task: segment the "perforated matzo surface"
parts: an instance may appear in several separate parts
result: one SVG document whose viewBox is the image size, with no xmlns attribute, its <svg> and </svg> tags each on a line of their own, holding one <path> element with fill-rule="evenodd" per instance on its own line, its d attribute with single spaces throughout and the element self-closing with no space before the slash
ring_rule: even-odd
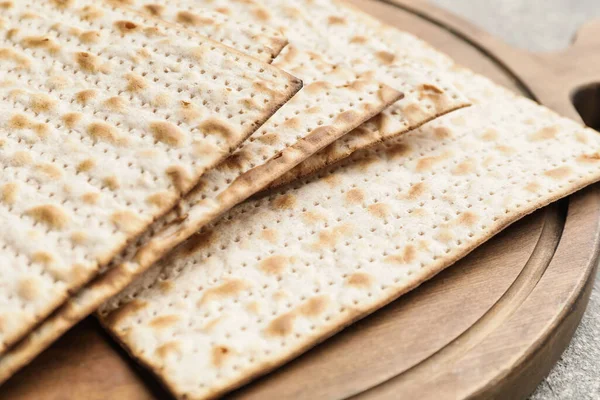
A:
<svg viewBox="0 0 600 400">
<path fill-rule="evenodd" d="M 308 57 L 318 58 L 325 54 L 330 60 L 352 66 L 352 69 L 363 76 L 371 75 L 393 86 L 394 82 L 386 81 L 384 77 L 396 76 L 396 80 L 401 79 L 395 66 L 407 59 L 420 64 L 426 68 L 432 68 L 437 74 L 452 67 L 454 63 L 449 57 L 436 51 L 426 43 L 412 35 L 387 26 L 343 2 L 331 0 L 314 0 L 301 5 L 277 0 L 261 0 L 245 3 L 248 13 L 250 9 L 267 16 L 263 21 L 279 26 L 292 39 L 296 33 L 307 31 L 306 38 L 311 37 Z M 290 181 L 343 158 L 355 151 L 396 135 L 405 131 L 404 126 L 418 120 L 429 119 L 436 111 L 450 105 L 447 100 L 437 99 L 435 88 L 425 93 L 418 93 L 419 97 L 430 96 L 433 103 L 424 107 L 407 99 L 387 109 L 377 118 L 362 126 L 303 163 L 280 179 L 275 185 Z M 224 0 L 210 1 L 210 6 L 223 12 L 232 12 L 231 6 Z M 279 66 L 293 73 L 297 70 L 285 65 L 285 56 L 294 50 L 289 48 L 278 58 L 284 60 Z M 328 40 L 316 40 L 315 37 L 326 37 Z M 301 63 L 296 69 L 306 69 Z M 444 82 L 449 81 L 442 75 Z"/>
<path fill-rule="evenodd" d="M 0 381 L 5 379 L 77 321 L 94 310 L 101 302 L 117 292 L 169 249 L 181 242 L 213 218 L 271 183 L 299 162 L 385 108 L 399 93 L 375 83 L 373 73 L 366 73 L 360 80 L 354 70 L 343 63 L 331 64 L 328 55 L 340 61 L 337 49 L 329 49 L 323 56 L 306 49 L 320 37 L 311 30 L 309 21 L 299 19 L 294 22 L 292 43 L 284 54 L 275 60 L 274 65 L 291 70 L 310 85 L 287 104 L 228 161 L 207 175 L 200 186 L 184 200 L 178 209 L 156 223 L 108 267 L 108 273 L 81 292 L 24 341 L 0 359 Z M 394 119 L 379 117 L 365 125 L 379 140 L 386 134 L 397 134 L 421 124 L 437 115 L 465 105 L 466 101 L 448 81 L 448 77 L 428 70 L 408 56 L 389 66 L 377 77 L 402 90 L 402 100 L 395 104 Z M 242 15 L 247 4 L 233 4 Z M 286 30 L 279 24 L 278 29 Z M 319 42 L 328 40 L 322 37 Z"/>
<path fill-rule="evenodd" d="M 1 93 L 3 139 L 0 154 L 2 166 L 0 217 L 5 228 L 1 233 L 3 269 L 0 273 L 0 347 L 2 351 L 66 298 L 69 291 L 81 285 L 154 218 L 167 211 L 182 193 L 189 190 L 203 172 L 225 156 L 298 90 L 300 82 L 278 69 L 228 49 L 217 43 L 118 9 L 97 8 L 91 0 L 65 2 L 3 2 L 0 59 L 4 66 Z"/>
<path fill-rule="evenodd" d="M 246 202 L 221 218 L 216 227 L 205 229 L 152 268 L 130 288 L 106 304 L 101 311 L 101 320 L 133 356 L 151 369 L 178 397 L 201 398 L 217 395 L 273 368 L 371 311 L 391 301 L 456 261 L 508 224 L 546 204 L 600 179 L 600 135 L 525 99 L 516 97 L 481 77 L 474 77 L 466 70 L 453 72 L 474 98 L 487 97 L 487 101 L 443 117 L 401 137 L 356 153 L 341 165 L 332 167 L 313 179 L 283 189 L 269 197 Z"/>
<path fill-rule="evenodd" d="M 359 81 L 351 85 L 337 87 L 323 82 L 316 82 L 307 86 L 286 105 L 292 103 L 295 107 L 283 107 L 232 156 L 226 162 L 204 174 L 199 185 L 184 200 L 175 211 L 158 220 L 119 256 L 110 263 L 104 276 L 88 285 L 66 303 L 23 341 L 0 357 L 0 381 L 7 378 L 83 317 L 94 311 L 102 302 L 121 290 L 140 273 L 164 252 L 197 231 L 198 227 L 271 183 L 273 177 L 280 176 L 292 166 L 335 138 L 340 136 L 380 110 L 383 105 L 392 103 L 400 94 L 375 82 Z M 346 107 L 346 112 L 322 119 L 317 113 L 308 113 L 303 116 L 301 126 L 310 131 L 306 139 L 295 142 L 300 122 L 294 109 L 305 109 L 305 103 L 314 108 L 319 103 L 326 107 Z M 125 261 L 131 261 L 135 255 L 135 262 L 124 264 Z M 278 152 L 282 155 L 274 159 Z"/>
<path fill-rule="evenodd" d="M 266 62 L 270 62 L 282 49 L 286 45 L 287 41 L 280 32 L 256 22 L 245 22 L 244 15 L 236 15 L 228 17 L 215 11 L 211 11 L 201 7 L 201 2 L 193 0 L 171 0 L 167 1 L 147 0 L 129 0 L 122 3 L 129 7 L 151 16 L 160 18 L 168 22 L 180 24 L 194 32 L 241 51 Z M 103 0 L 109 3 L 119 3 L 119 0 Z"/>
</svg>

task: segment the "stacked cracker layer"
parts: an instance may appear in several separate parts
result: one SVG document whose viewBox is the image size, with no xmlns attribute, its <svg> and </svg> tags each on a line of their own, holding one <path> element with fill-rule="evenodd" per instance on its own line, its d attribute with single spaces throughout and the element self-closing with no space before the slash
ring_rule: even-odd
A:
<svg viewBox="0 0 600 400">
<path fill-rule="evenodd" d="M 329 63 L 321 60 L 302 76 L 307 86 L 268 120 L 252 121 L 252 127 L 265 124 L 237 149 L 247 134 L 222 149 L 207 148 L 202 150 L 220 161 L 233 151 L 232 156 L 212 169 L 196 170 L 197 175 L 191 178 L 177 170 L 166 174 L 177 184 L 178 195 L 182 195 L 194 188 L 179 204 L 159 198 L 170 212 L 155 215 L 142 227 L 131 234 L 120 254 L 113 254 L 96 263 L 94 271 L 82 279 L 82 283 L 70 289 L 70 297 L 61 297 L 47 308 L 53 314 L 43 313 L 33 323 L 24 324 L 20 343 L 8 342 L 0 363 L 0 379 L 5 380 L 79 320 L 95 310 L 103 301 L 116 294 L 154 262 L 218 215 L 267 186 L 314 153 L 371 118 L 398 99 L 423 108 L 434 108 L 433 114 L 404 123 L 402 130 L 410 129 L 436 116 L 467 104 L 454 88 L 443 85 L 436 98 L 417 98 L 415 92 L 444 79 L 412 63 L 402 69 L 408 79 L 391 83 L 411 91 L 408 95 L 382 83 L 371 76 L 361 77 L 347 65 Z M 150 58 L 159 48 L 141 41 L 134 35 L 157 36 L 161 46 L 176 49 L 181 43 L 189 47 L 195 61 L 206 61 L 213 68 L 231 70 L 230 64 L 214 64 L 206 52 L 219 52 L 224 56 L 231 54 L 234 63 L 278 79 L 275 69 L 218 45 L 200 34 L 220 42 L 238 46 L 240 50 L 260 59 L 271 60 L 287 42 L 273 29 L 233 20 L 206 10 L 193 10 L 190 2 L 181 1 L 176 4 L 162 5 L 145 2 L 127 2 L 128 8 L 112 0 L 96 3 L 84 0 L 43 3 L 29 1 L 18 5 L 8 2 L 2 6 L 19 19 L 23 18 L 72 21 L 72 26 L 46 22 L 27 27 L 40 33 L 63 31 L 77 40 L 72 46 L 84 45 L 92 61 L 100 63 L 100 57 L 90 52 L 97 43 L 99 55 L 108 55 L 109 61 L 125 52 L 120 46 L 125 38 L 142 47 L 118 62 L 123 70 L 129 68 L 127 87 L 116 94 L 163 87 L 158 78 L 148 82 L 145 61 L 153 69 L 156 62 Z M 200 68 L 200 76 L 178 74 L 186 59 L 176 56 L 175 64 L 164 68 L 162 72 L 176 78 L 178 85 L 164 84 L 165 90 L 151 99 L 143 98 L 135 111 L 114 109 L 138 124 L 145 108 L 176 107 L 178 120 L 173 124 L 153 122 L 148 128 L 153 132 L 155 145 L 162 142 L 181 149 L 189 145 L 181 138 L 186 128 L 196 131 L 202 128 L 227 137 L 232 124 L 239 121 L 244 126 L 248 113 L 245 108 L 233 110 L 214 102 L 224 95 L 223 105 L 230 106 L 233 99 L 252 109 L 268 109 L 268 100 L 258 95 L 265 93 L 285 102 L 299 88 L 298 81 L 279 70 L 290 82 L 277 86 L 267 81 L 250 83 L 255 92 L 245 99 L 242 85 L 235 85 L 234 70 L 223 73 L 207 68 Z M 212 118 L 198 125 L 205 109 L 212 107 L 229 121 Z M 172 92 L 192 98 L 199 95 L 200 103 L 185 100 L 178 103 L 171 101 Z M 105 32 L 113 32 L 108 48 L 102 37 Z M 98 69 L 86 72 L 100 73 L 111 79 L 111 71 Z M 216 83 L 225 83 L 224 90 L 207 86 Z M 11 38 L 22 33 L 9 27 Z M 194 141 L 190 146 L 197 154 L 199 145 Z M 179 54 L 167 50 L 167 57 Z M 445 105 L 432 107 L 431 102 Z M 242 72 L 242 78 L 253 79 Z M 80 123 L 69 119 L 69 125 Z M 185 161 L 182 156 L 175 154 L 180 161 Z M 165 119 L 173 118 L 168 111 Z M 110 102 L 121 102 L 117 97 Z M 199 162 L 191 159 L 192 166 Z M 53 39 L 40 36 L 40 40 Z M 116 216 L 114 224 L 121 222 Z"/>
<path fill-rule="evenodd" d="M 8 137 L 15 136 L 6 158 L 7 180 L 3 203 L 17 203 L 13 188 L 36 181 L 38 194 L 50 193 L 39 211 L 30 193 L 15 212 L 34 226 L 19 235 L 33 238 L 23 251 L 33 251 L 37 239 L 56 254 L 9 271 L 4 278 L 6 293 L 0 329 L 4 342 L 0 364 L 0 379 L 5 380 L 79 320 L 99 307 L 99 320 L 133 357 L 152 371 L 177 398 L 204 398 L 218 396 L 268 371 L 423 282 L 520 217 L 599 179 L 600 155 L 593 150 L 600 140 L 598 135 L 455 65 L 449 58 L 410 35 L 389 28 L 335 0 L 314 0 L 300 6 L 279 0 L 227 1 L 39 1 L 3 2 L 8 20 L 4 61 L 11 64 L 14 77 L 3 82 Z M 83 185 L 99 164 L 100 194 L 109 189 L 114 200 L 96 200 L 88 209 L 76 202 L 70 213 L 63 211 Z M 54 277 L 42 301 L 28 292 L 40 293 L 39 281 L 29 284 L 27 266 L 40 275 L 55 274 L 57 257 L 76 284 Z M 93 161 L 83 160 L 69 174 L 72 154 L 62 154 L 60 145 L 93 154 Z M 47 181 L 53 170 L 36 162 L 47 154 L 54 162 L 65 159 L 65 173 Z M 16 296 L 24 306 L 22 313 L 11 321 L 9 311 Z M 33 163 L 16 151 L 38 150 L 38 141 L 43 144 Z M 266 188 L 285 185 L 248 201 L 243 201 Z M 47 129 L 58 141 L 39 140 Z M 26 310 L 33 315 L 26 323 L 3 322 L 23 320 Z M 24 112 L 14 123 L 14 110 Z M 144 178 L 149 169 L 154 183 Z"/>
</svg>

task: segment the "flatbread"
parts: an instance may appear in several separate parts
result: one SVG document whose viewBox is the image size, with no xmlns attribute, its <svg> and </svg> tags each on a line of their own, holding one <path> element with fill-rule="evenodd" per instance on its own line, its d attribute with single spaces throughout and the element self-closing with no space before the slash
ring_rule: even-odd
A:
<svg viewBox="0 0 600 400">
<path fill-rule="evenodd" d="M 353 72 L 364 78 L 379 80 L 405 93 L 410 93 L 405 87 L 397 86 L 402 77 L 400 64 L 408 62 L 420 65 L 420 69 L 446 84 L 447 80 L 440 72 L 453 68 L 454 62 L 447 56 L 438 52 L 426 43 L 412 35 L 387 26 L 343 2 L 332 0 L 316 0 L 300 4 L 274 0 L 257 0 L 237 2 L 226 0 L 197 0 L 196 5 L 231 17 L 241 15 L 253 17 L 262 24 L 280 31 L 291 43 L 278 55 L 278 66 L 293 74 L 305 76 L 321 63 L 349 66 Z M 442 93 L 440 85 L 434 84 L 416 95 L 430 97 L 430 102 L 424 107 L 421 101 L 415 102 L 405 101 L 390 107 L 372 120 L 346 135 L 342 141 L 336 141 L 322 151 L 302 163 L 272 184 L 272 186 L 279 186 L 340 160 L 357 150 L 401 134 L 445 113 L 469 105 L 461 95 L 449 98 Z"/>
<path fill-rule="evenodd" d="M 124 3 L 129 7 L 150 16 L 157 17 L 167 22 L 185 26 L 189 30 L 243 52 L 265 62 L 271 62 L 287 44 L 287 40 L 279 31 L 255 22 L 248 22 L 228 17 L 218 12 L 199 7 L 199 2 L 194 0 L 171 0 L 167 1 L 145 0 L 103 0 L 109 4 Z"/>
<path fill-rule="evenodd" d="M 487 97 L 489 101 L 439 119 L 408 135 L 353 154 L 352 158 L 306 182 L 284 189 L 279 193 L 241 205 L 152 268 L 130 288 L 104 306 L 100 319 L 135 358 L 152 370 L 177 397 L 198 398 L 216 396 L 274 368 L 367 313 L 383 305 L 442 270 L 507 225 L 531 211 L 600 179 L 600 155 L 592 150 L 598 148 L 599 135 L 526 100 L 518 98 L 465 70 L 456 70 L 457 81 L 471 82 L 464 87 L 471 98 Z"/>
<path fill-rule="evenodd" d="M 254 135 L 238 152 L 219 168 L 208 173 L 192 193 L 188 195 L 176 210 L 155 223 L 108 266 L 101 276 L 67 303 L 25 340 L 0 359 L 0 382 L 6 379 L 51 343 L 75 323 L 93 311 L 104 301 L 117 293 L 169 250 L 186 239 L 215 217 L 264 188 L 295 165 L 381 111 L 400 96 L 398 92 L 375 82 L 372 72 L 359 79 L 353 69 L 343 64 L 330 64 L 326 55 L 319 55 L 302 47 L 309 41 L 303 35 L 296 33 L 284 52 L 279 55 L 274 64 L 294 71 L 307 85 Z M 383 76 L 392 86 L 402 89 L 402 99 L 396 103 L 393 123 L 381 117 L 369 122 L 373 128 L 383 131 L 393 128 L 396 134 L 417 126 L 436 116 L 469 104 L 449 82 L 449 77 L 435 73 L 407 57 L 388 67 L 389 75 Z M 406 103 L 426 112 L 414 116 L 401 110 Z M 432 87 L 438 88 L 434 96 L 428 95 Z M 324 54 L 337 54 L 337 50 L 332 49 Z M 307 21 L 302 25 L 296 20 L 297 26 L 308 26 Z"/>
<path fill-rule="evenodd" d="M 375 126 L 379 116 L 355 129 L 305 160 L 269 185 L 271 189 L 290 183 L 319 171 L 328 166 L 341 161 L 355 152 L 372 146 L 397 135 L 391 135 L 379 134 L 383 132 Z M 491 87 L 485 83 L 486 79 L 471 72 L 473 71 L 452 64 L 452 69 L 457 72 L 452 82 L 453 86 L 459 90 L 467 99 L 471 105 L 486 103 L 500 89 Z M 386 114 L 387 110 L 381 114 Z"/>
<path fill-rule="evenodd" d="M 267 372 L 427 280 L 524 215 L 600 179 L 600 135 L 523 98 L 518 98 L 480 77 L 473 84 L 477 93 L 489 92 L 489 101 L 452 113 L 400 137 L 355 153 L 343 163 L 325 170 L 318 176 L 240 205 L 153 266 L 141 279 L 100 309 L 100 321 L 134 358 L 151 370 L 177 398 L 196 399 L 217 396 Z"/>
<path fill-rule="evenodd" d="M 214 169 L 206 172 L 200 182 L 176 209 L 157 221 L 142 235 L 122 252 L 121 256 L 113 259 L 102 274 L 75 295 L 31 333 L 26 339 L 10 349 L 0 359 L 0 381 L 4 381 L 80 320 L 91 313 L 103 302 L 123 289 L 164 253 L 194 233 L 203 225 L 250 196 L 265 188 L 274 178 L 280 176 L 291 167 L 366 120 L 397 99 L 401 94 L 377 82 L 356 81 L 351 84 L 337 87 L 320 80 L 308 85 L 284 106 L 231 157 Z M 315 113 L 303 115 L 301 123 L 295 111 L 317 105 L 333 109 L 345 108 L 346 112 L 332 114 L 332 118 L 324 118 Z M 306 137 L 291 144 L 287 140 L 295 140 L 299 132 Z"/>
<path fill-rule="evenodd" d="M 155 219 L 171 209 L 181 195 L 190 190 L 205 170 L 217 164 L 299 90 L 301 82 L 283 71 L 207 39 L 118 8 L 97 8 L 92 0 L 38 2 L 30 0 L 2 3 L 2 39 L 0 61 L 4 63 L 1 107 L 3 136 L 0 155 L 2 164 L 0 220 L 7 229 L 0 233 L 3 250 L 0 255 L 4 268 L 0 273 L 0 354 L 18 340 L 98 271 L 99 266 L 106 263 Z"/>
<path fill-rule="evenodd" d="M 407 58 L 438 73 L 455 67 L 454 61 L 446 55 L 437 51 L 432 47 L 417 37 L 389 26 L 344 2 L 335 0 L 315 0 L 299 6 L 276 0 L 261 0 L 246 3 L 246 12 L 253 12 L 268 16 L 262 23 L 275 25 L 292 38 L 296 31 L 306 31 L 311 33 L 312 51 L 308 54 L 313 58 L 326 54 L 329 61 L 349 65 L 359 74 L 371 75 L 375 79 L 379 79 L 393 86 L 393 82 L 386 81 L 384 76 L 392 76 L 397 74 L 393 67 Z M 441 102 L 428 109 L 415 107 L 409 103 L 395 105 L 386 110 L 375 119 L 344 136 L 343 140 L 337 141 L 302 163 L 272 184 L 272 187 L 280 186 L 341 160 L 356 151 L 405 132 L 400 126 L 396 116 L 401 108 L 403 115 L 414 113 L 417 119 L 435 118 L 437 109 L 443 109 L 445 105 Z M 213 0 L 209 2 L 202 2 L 213 9 L 230 14 L 238 10 L 237 6 L 232 10 L 227 0 Z M 281 62 L 280 66 L 292 74 L 296 71 Z M 280 57 L 292 53 L 292 49 L 286 49 Z M 313 39 L 317 37 L 327 37 L 326 41 Z M 429 95 L 436 96 L 434 88 Z M 337 52 L 327 51 L 338 48 Z"/>
</svg>

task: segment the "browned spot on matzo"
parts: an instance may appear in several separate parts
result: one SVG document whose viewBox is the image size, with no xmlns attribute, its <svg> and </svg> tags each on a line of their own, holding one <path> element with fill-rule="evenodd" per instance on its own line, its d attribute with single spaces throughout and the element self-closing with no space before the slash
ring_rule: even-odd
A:
<svg viewBox="0 0 600 400">
<path fill-rule="evenodd" d="M 51 111 L 55 106 L 57 102 L 48 95 L 41 94 L 31 95 L 30 102 L 30 107 L 34 112 L 39 113 Z"/>
<path fill-rule="evenodd" d="M 95 122 L 88 125 L 87 131 L 94 139 L 99 140 L 106 141 L 113 144 L 122 145 L 126 143 L 127 139 L 121 135 L 119 131 L 115 128 L 107 123 L 99 122 Z"/>
<path fill-rule="evenodd" d="M 388 256 L 385 259 L 386 262 L 397 264 L 410 264 L 416 260 L 417 253 L 416 248 L 412 245 L 406 245 L 401 253 Z"/>
<path fill-rule="evenodd" d="M 231 353 L 232 350 L 225 346 L 214 346 L 212 350 L 212 364 L 216 367 L 218 368 L 222 366 L 229 357 Z"/>
<path fill-rule="evenodd" d="M 359 204 L 363 202 L 364 200 L 364 194 L 362 190 L 360 189 L 355 188 L 348 191 L 345 196 L 346 202 L 350 204 Z"/>
<path fill-rule="evenodd" d="M 201 299 L 198 303 L 198 306 L 201 306 L 211 301 L 217 300 L 223 298 L 231 297 L 235 296 L 244 290 L 248 289 L 248 283 L 240 279 L 232 279 L 219 286 L 205 291 Z"/>
<path fill-rule="evenodd" d="M 410 187 L 409 191 L 408 189 L 407 197 L 412 200 L 416 199 L 422 196 L 426 193 L 427 193 L 427 185 L 423 182 L 418 182 Z"/>
<path fill-rule="evenodd" d="M 61 208 L 57 206 L 53 205 L 38 205 L 40 206 L 33 207 L 27 210 L 26 214 L 38 222 L 45 224 L 51 228 L 60 229 L 65 228 L 69 221 L 69 217 L 65 211 Z"/>
<path fill-rule="evenodd" d="M 559 127 L 557 126 L 546 126 L 533 134 L 529 136 L 530 140 L 535 141 L 540 141 L 547 140 L 555 138 L 557 134 L 559 131 Z"/>
<path fill-rule="evenodd" d="M 294 321 L 296 317 L 295 312 L 292 312 L 281 315 L 270 322 L 265 331 L 266 336 L 286 336 L 292 333 L 294 326 Z"/>
<path fill-rule="evenodd" d="M 210 24 L 214 22 L 211 19 L 202 17 L 198 15 L 188 11 L 180 11 L 177 13 L 176 20 L 183 24 L 189 25 Z"/>
<path fill-rule="evenodd" d="M 368 211 L 374 216 L 378 218 L 384 218 L 388 215 L 389 211 L 389 206 L 385 204 L 381 203 L 376 203 L 368 206 Z"/>
<path fill-rule="evenodd" d="M 18 191 L 19 187 L 18 183 L 14 182 L 10 182 L 4 184 L 1 189 L 2 199 L 3 202 L 10 205 L 14 204 L 17 199 Z"/>
<path fill-rule="evenodd" d="M 91 170 L 95 167 L 96 163 L 93 159 L 88 158 L 88 159 L 82 161 L 77 165 L 76 170 L 79 172 L 86 172 Z"/>
<path fill-rule="evenodd" d="M 146 202 L 161 208 L 165 207 L 172 204 L 176 197 L 171 193 L 166 191 L 164 192 L 154 193 L 146 198 Z"/>
<path fill-rule="evenodd" d="M 74 128 L 82 118 L 82 114 L 75 112 L 71 113 L 68 113 L 63 115 L 61 118 L 65 124 L 67 128 Z"/>
<path fill-rule="evenodd" d="M 101 35 L 99 31 L 90 30 L 92 31 L 88 31 L 82 32 L 79 36 L 80 40 L 84 43 L 89 44 L 95 44 L 101 41 Z"/>
<path fill-rule="evenodd" d="M 144 79 L 144 78 L 136 74 L 133 73 L 129 73 L 125 75 L 125 79 L 127 82 L 126 90 L 130 92 L 138 92 L 148 87 L 148 85 Z"/>
<path fill-rule="evenodd" d="M 144 9 L 148 11 L 151 15 L 155 16 L 159 16 L 163 13 L 164 7 L 163 5 L 159 4 L 146 4 L 145 6 L 144 4 Z"/>
<path fill-rule="evenodd" d="M 171 146 L 182 146 L 185 142 L 185 136 L 183 132 L 176 126 L 170 123 L 161 121 L 159 122 L 154 122 L 150 124 L 150 128 L 157 142 L 158 141 L 167 144 Z"/>
<path fill-rule="evenodd" d="M 293 208 L 296 202 L 296 200 L 294 196 L 290 194 L 284 194 L 286 195 L 278 196 L 273 202 L 273 206 L 279 209 L 283 209 L 284 210 Z"/>
<path fill-rule="evenodd" d="M 138 232 L 143 228 L 145 224 L 144 220 L 131 211 L 118 211 L 113 213 L 111 217 L 112 222 L 114 223 L 119 230 L 129 233 Z"/>
<path fill-rule="evenodd" d="M 308 317 L 315 317 L 323 314 L 330 302 L 329 296 L 325 295 L 319 295 L 309 299 L 298 307 L 298 312 L 302 315 Z"/>
<path fill-rule="evenodd" d="M 77 102 L 83 105 L 87 105 L 97 94 L 97 91 L 93 89 L 87 89 L 76 93 L 75 98 Z"/>
<path fill-rule="evenodd" d="M 267 274 L 274 275 L 280 275 L 284 270 L 288 263 L 288 257 L 280 255 L 275 255 L 267 258 L 261 261 L 259 265 L 260 270 Z"/>
<path fill-rule="evenodd" d="M 112 175 L 114 176 L 109 176 L 102 179 L 102 181 L 103 185 L 109 189 L 114 191 L 119 189 L 121 185 L 119 180 L 116 176 Z"/>
<path fill-rule="evenodd" d="M 119 21 L 116 21 L 114 25 L 122 34 L 128 34 L 134 32 L 139 29 L 139 26 L 135 23 L 131 21 L 123 20 Z"/>
<path fill-rule="evenodd" d="M 41 164 L 36 164 L 34 168 L 38 171 L 41 172 L 49 178 L 55 180 L 61 178 L 63 174 L 61 169 L 58 167 L 50 163 L 39 163 Z"/>
<path fill-rule="evenodd" d="M 498 137 L 498 133 L 495 129 L 491 128 L 489 128 L 481 136 L 483 140 L 489 141 L 493 141 L 497 139 Z"/>
<path fill-rule="evenodd" d="M 319 232 L 317 241 L 314 245 L 315 248 L 331 248 L 335 247 L 339 240 L 345 235 L 349 234 L 352 230 L 352 225 L 348 223 L 345 223 L 340 225 L 333 228 L 325 229 Z"/>
<path fill-rule="evenodd" d="M 448 139 L 448 138 L 452 137 L 452 131 L 450 128 L 443 126 L 439 126 L 441 127 L 436 127 L 434 131 L 435 137 L 440 140 Z"/>
<path fill-rule="evenodd" d="M 181 318 L 179 315 L 172 314 L 170 315 L 165 315 L 159 316 L 153 319 L 149 322 L 149 326 L 150 326 L 155 329 L 164 329 L 169 327 L 173 325 L 178 322 Z"/>
<path fill-rule="evenodd" d="M 352 274 L 347 278 L 346 283 L 350 286 L 362 288 L 368 288 L 373 284 L 374 278 L 368 274 L 363 272 L 357 272 Z"/>
<path fill-rule="evenodd" d="M 479 219 L 478 215 L 472 212 L 468 211 L 461 213 L 457 219 L 457 223 L 461 225 L 472 226 L 476 224 Z"/>
<path fill-rule="evenodd" d="M 23 151 L 18 151 L 14 153 L 13 153 L 10 159 L 10 164 L 17 167 L 21 167 L 32 163 L 34 161 L 33 160 L 29 152 Z"/>
<path fill-rule="evenodd" d="M 473 172 L 475 168 L 474 162 L 470 160 L 466 160 L 458 164 L 453 170 L 453 174 L 458 175 L 464 175 Z"/>
<path fill-rule="evenodd" d="M 38 298 L 41 294 L 41 283 L 39 277 L 29 277 L 21 280 L 18 284 L 18 293 L 21 298 L 25 300 L 34 300 Z"/>
<path fill-rule="evenodd" d="M 87 52 L 79 52 L 75 54 L 75 59 L 83 71 L 91 73 L 97 73 L 101 71 L 102 67 L 100 63 L 100 59 L 98 57 Z"/>
<path fill-rule="evenodd" d="M 544 174 L 549 177 L 555 179 L 564 179 L 571 175 L 572 173 L 572 168 L 568 166 L 562 166 L 546 171 Z"/>
<path fill-rule="evenodd" d="M 277 231 L 273 229 L 263 229 L 261 233 L 261 237 L 267 241 L 271 243 L 275 243 L 279 237 L 279 235 Z"/>
<path fill-rule="evenodd" d="M 585 163 L 596 163 L 600 162 L 600 152 L 596 152 L 588 154 L 584 154 L 578 157 L 577 161 Z"/>
</svg>

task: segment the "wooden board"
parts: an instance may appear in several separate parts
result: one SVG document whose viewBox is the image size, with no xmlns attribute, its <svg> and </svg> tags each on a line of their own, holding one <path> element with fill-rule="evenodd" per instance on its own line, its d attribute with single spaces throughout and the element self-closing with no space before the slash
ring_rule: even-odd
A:
<svg viewBox="0 0 600 400">
<path fill-rule="evenodd" d="M 600 187 L 596 185 L 532 215 L 514 225 L 431 281 L 322 344 L 275 372 L 233 393 L 231 397 L 249 399 L 292 398 L 310 400 L 355 397 L 369 399 L 397 398 L 403 393 L 419 399 L 496 398 L 521 398 L 532 392 L 566 347 L 584 311 L 592 287 L 600 240 Z M 452 56 L 459 62 L 505 85 L 537 99 L 562 114 L 579 118 L 570 99 L 580 85 L 587 88 L 574 96 L 588 123 L 597 123 L 597 87 L 588 85 L 600 81 L 600 46 L 596 40 L 600 34 L 600 24 L 592 25 L 583 30 L 576 45 L 562 54 L 535 56 L 509 47 L 447 12 L 418 1 L 392 0 L 388 3 L 371 0 L 351 0 L 357 5 L 388 23 L 418 35 Z M 0 399 L 156 399 L 169 397 L 152 378 L 130 361 L 102 331 L 93 319 L 89 318 L 76 327 L 0 388 Z"/>
</svg>

